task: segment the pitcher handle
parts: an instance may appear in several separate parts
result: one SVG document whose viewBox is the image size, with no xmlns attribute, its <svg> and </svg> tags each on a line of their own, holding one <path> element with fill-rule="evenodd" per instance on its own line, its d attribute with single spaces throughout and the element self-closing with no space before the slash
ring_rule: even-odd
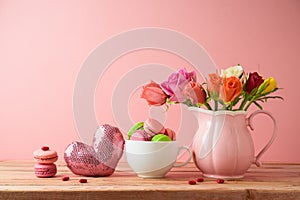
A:
<svg viewBox="0 0 300 200">
<path fill-rule="evenodd" d="M 252 131 L 254 130 L 252 121 L 255 115 L 256 116 L 258 114 L 265 114 L 271 118 L 273 122 L 274 125 L 273 132 L 272 136 L 268 142 L 256 156 L 255 155 L 254 161 L 253 163 L 257 166 L 259 167 L 261 164 L 261 162 L 259 160 L 262 155 L 269 149 L 273 142 L 276 137 L 277 133 L 277 124 L 275 119 L 270 112 L 262 110 L 258 110 L 254 112 L 248 117 L 248 125 Z"/>
</svg>

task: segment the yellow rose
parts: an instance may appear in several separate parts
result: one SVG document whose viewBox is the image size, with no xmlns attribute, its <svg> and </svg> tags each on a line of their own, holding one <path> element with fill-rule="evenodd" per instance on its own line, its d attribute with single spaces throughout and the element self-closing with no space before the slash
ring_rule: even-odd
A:
<svg viewBox="0 0 300 200">
<path fill-rule="evenodd" d="M 264 86 L 263 90 L 262 90 L 261 94 L 266 94 L 271 92 L 275 89 L 277 88 L 277 84 L 276 80 L 272 77 L 269 78 L 263 81 L 265 82 L 260 86 Z"/>
</svg>

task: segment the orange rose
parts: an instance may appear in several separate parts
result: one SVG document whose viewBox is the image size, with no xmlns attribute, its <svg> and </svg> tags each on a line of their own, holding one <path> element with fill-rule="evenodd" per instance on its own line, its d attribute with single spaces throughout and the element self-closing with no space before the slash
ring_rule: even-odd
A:
<svg viewBox="0 0 300 200">
<path fill-rule="evenodd" d="M 190 81 L 187 85 L 184 90 L 184 93 L 187 98 L 191 100 L 191 102 L 193 105 L 198 103 L 203 104 L 205 102 L 206 98 L 206 93 L 202 87 L 197 83 L 193 81 Z"/>
<path fill-rule="evenodd" d="M 221 89 L 220 95 L 224 102 L 230 102 L 234 101 L 234 99 L 240 95 L 242 91 L 242 84 L 240 80 L 237 77 L 233 76 L 232 77 L 226 78 L 224 79 L 222 88 Z"/>
<path fill-rule="evenodd" d="M 215 73 L 216 74 L 209 74 L 209 79 L 207 81 L 207 86 L 210 93 L 218 96 L 220 89 L 222 81 L 222 79 L 219 75 Z"/>
<path fill-rule="evenodd" d="M 167 96 L 161 88 L 160 85 L 152 81 L 150 83 L 144 86 L 143 85 L 143 90 L 141 96 L 141 98 L 143 98 L 147 101 L 150 106 L 152 105 L 157 106 L 163 105 L 166 102 Z"/>
</svg>

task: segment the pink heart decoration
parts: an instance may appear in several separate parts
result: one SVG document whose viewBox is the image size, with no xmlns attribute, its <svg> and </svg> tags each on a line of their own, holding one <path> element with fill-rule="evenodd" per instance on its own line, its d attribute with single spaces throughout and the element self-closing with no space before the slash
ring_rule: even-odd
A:
<svg viewBox="0 0 300 200">
<path fill-rule="evenodd" d="M 124 145 L 125 142 L 121 132 L 118 128 L 106 124 L 99 127 L 96 132 L 93 138 L 93 146 L 88 145 L 84 143 L 76 141 L 68 145 L 65 151 L 64 156 L 67 166 L 74 174 L 86 176 L 109 176 L 113 174 L 118 163 L 123 153 Z"/>
</svg>

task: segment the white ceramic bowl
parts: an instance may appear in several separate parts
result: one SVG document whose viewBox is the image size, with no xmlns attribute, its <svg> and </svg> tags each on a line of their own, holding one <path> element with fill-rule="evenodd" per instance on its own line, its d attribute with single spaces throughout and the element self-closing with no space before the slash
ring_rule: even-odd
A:
<svg viewBox="0 0 300 200">
<path fill-rule="evenodd" d="M 192 157 L 192 153 L 189 147 L 183 146 L 179 147 L 177 141 L 165 142 L 138 141 L 126 140 L 125 143 L 126 158 L 129 165 L 132 169 L 139 177 L 146 178 L 157 178 L 164 177 L 170 170 L 174 166 L 179 167 L 184 165 L 188 163 Z M 189 155 L 188 159 L 184 162 L 179 164 L 176 163 L 177 158 L 181 149 L 182 150 L 184 149 L 189 150 Z"/>
</svg>

